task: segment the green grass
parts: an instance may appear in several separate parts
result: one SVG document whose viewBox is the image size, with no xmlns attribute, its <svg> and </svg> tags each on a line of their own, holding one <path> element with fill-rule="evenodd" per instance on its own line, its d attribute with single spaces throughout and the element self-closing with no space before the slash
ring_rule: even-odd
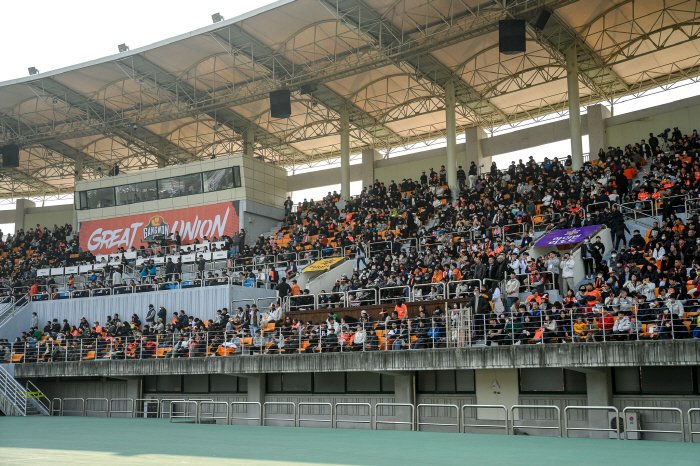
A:
<svg viewBox="0 0 700 466">
<path fill-rule="evenodd" d="M 55 464 L 89 464 L 96 466 L 111 464 L 170 464 L 311 465 L 373 465 L 384 464 L 456 465 L 473 464 L 498 465 L 589 465 L 595 462 L 626 465 L 699 465 L 700 461 L 700 444 L 646 441 L 628 441 L 497 435 L 309 428 L 232 426 L 218 425 L 170 424 L 167 420 L 149 419 L 57 417 L 0 417 L 0 464 L 43 464 L 50 459 Z"/>
</svg>

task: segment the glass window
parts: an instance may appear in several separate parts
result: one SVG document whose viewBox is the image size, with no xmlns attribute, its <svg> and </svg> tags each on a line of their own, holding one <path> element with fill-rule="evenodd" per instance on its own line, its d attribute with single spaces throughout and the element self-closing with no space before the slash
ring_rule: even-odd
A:
<svg viewBox="0 0 700 466">
<path fill-rule="evenodd" d="M 87 191 L 87 208 L 90 209 L 98 208 L 111 207 L 115 205 L 114 198 L 114 188 L 111 187 L 107 188 L 101 188 Z"/>
<path fill-rule="evenodd" d="M 230 189 L 234 187 L 233 180 L 233 172 L 231 168 L 226 168 L 205 172 L 203 174 L 203 180 L 204 192 L 212 192 L 226 189 Z"/>
<path fill-rule="evenodd" d="M 196 173 L 166 179 L 158 180 L 158 193 L 160 199 L 164 199 L 189 195 L 198 194 L 202 193 L 201 173 Z"/>
<path fill-rule="evenodd" d="M 75 206 L 76 210 L 84 210 L 88 208 L 87 203 L 87 192 L 85 191 L 81 191 L 77 194 L 79 195 L 75 197 Z"/>
<path fill-rule="evenodd" d="M 138 183 L 130 185 L 125 185 L 116 187 L 116 197 L 117 205 L 124 205 L 149 201 L 156 200 L 158 197 L 157 184 L 156 180 Z"/>
<path fill-rule="evenodd" d="M 241 181 L 240 171 L 240 167 L 238 166 L 234 166 L 236 167 L 232 167 L 233 173 L 233 179 L 234 187 L 237 188 L 242 186 Z"/>
</svg>

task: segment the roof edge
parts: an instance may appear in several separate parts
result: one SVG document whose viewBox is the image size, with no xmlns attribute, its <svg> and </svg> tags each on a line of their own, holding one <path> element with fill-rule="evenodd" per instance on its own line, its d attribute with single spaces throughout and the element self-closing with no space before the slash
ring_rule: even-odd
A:
<svg viewBox="0 0 700 466">
<path fill-rule="evenodd" d="M 216 23 L 163 40 L 126 52 L 119 53 L 50 71 L 28 76 L 0 82 L 0 87 L 29 82 L 54 76 L 79 69 L 110 62 L 115 60 L 132 56 L 174 43 L 181 40 L 215 31 L 283 6 L 292 3 L 297 0 L 277 0 L 277 1 L 242 14 L 233 18 Z"/>
</svg>

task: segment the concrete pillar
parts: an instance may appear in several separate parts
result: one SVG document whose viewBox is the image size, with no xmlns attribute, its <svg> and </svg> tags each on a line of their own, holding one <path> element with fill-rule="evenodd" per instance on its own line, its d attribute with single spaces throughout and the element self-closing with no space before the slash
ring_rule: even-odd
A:
<svg viewBox="0 0 700 466">
<path fill-rule="evenodd" d="M 447 157 L 446 168 L 448 185 L 451 189 L 455 189 L 458 185 L 456 172 L 457 168 L 456 127 L 456 116 L 455 91 L 454 82 L 451 80 L 445 84 L 445 94 L 446 130 L 446 151 Z"/>
<path fill-rule="evenodd" d="M 401 372 L 394 374 L 395 403 L 404 403 L 416 406 L 417 402 L 415 398 L 415 372 Z M 411 409 L 408 407 L 396 407 L 394 412 L 395 414 L 395 420 L 403 422 L 411 420 L 415 423 L 415 409 L 413 412 L 413 419 L 411 419 Z M 395 430 L 410 430 L 409 425 L 405 424 L 397 424 Z"/>
<path fill-rule="evenodd" d="M 471 127 L 466 129 L 465 134 L 465 146 L 466 156 L 463 168 L 467 174 L 472 161 L 476 163 L 477 167 L 484 166 L 478 172 L 478 173 L 490 171 L 491 161 L 491 157 L 485 157 L 483 154 L 481 140 L 486 138 L 486 133 L 482 128 L 476 127 Z"/>
<path fill-rule="evenodd" d="M 362 180 L 362 186 L 365 187 L 369 186 L 374 183 L 375 177 L 374 167 L 375 161 L 379 160 L 382 158 L 381 154 L 377 151 L 372 149 L 362 150 L 361 178 Z"/>
<path fill-rule="evenodd" d="M 142 397 L 143 385 L 143 377 L 126 377 L 127 383 L 126 398 L 130 398 L 134 400 L 144 398 Z"/>
<path fill-rule="evenodd" d="M 597 104 L 587 107 L 587 120 L 590 156 L 589 159 L 594 160 L 598 159 L 598 149 L 603 148 L 607 153 L 606 130 L 606 119 L 611 117 L 611 113 L 608 108 L 601 104 Z"/>
<path fill-rule="evenodd" d="M 580 106 L 579 91 L 577 53 L 575 46 L 571 46 L 566 52 L 567 81 L 570 118 L 570 128 L 572 159 L 572 169 L 575 171 L 580 169 L 583 165 L 583 155 L 581 135 L 581 123 Z"/>
<path fill-rule="evenodd" d="M 340 113 L 341 159 L 341 199 L 346 200 L 350 199 L 350 154 L 349 131 L 349 112 L 347 107 L 343 107 Z"/>
<path fill-rule="evenodd" d="M 266 374 L 246 374 L 247 384 L 248 395 L 247 402 L 259 402 L 261 406 L 259 413 L 262 418 L 262 406 L 265 402 L 266 390 Z M 253 417 L 258 415 L 258 409 L 253 405 L 248 405 L 248 417 Z"/>
<path fill-rule="evenodd" d="M 611 368 L 601 368 L 587 373 L 586 374 L 587 400 L 587 406 L 612 406 L 612 394 L 613 394 Z M 588 418 L 589 428 L 609 428 L 608 412 L 591 410 L 587 412 Z M 609 432 L 602 432 L 590 431 L 589 438 L 609 438 Z"/>
<path fill-rule="evenodd" d="M 255 130 L 253 127 L 249 127 L 246 131 L 244 138 L 245 154 L 250 157 L 254 157 Z"/>
<path fill-rule="evenodd" d="M 27 199 L 17 199 L 15 206 L 14 215 L 15 233 L 20 229 L 25 229 L 25 225 L 24 225 L 26 209 L 36 207 L 35 203 Z M 32 225 L 30 226 L 26 226 L 32 228 L 36 225 Z"/>
</svg>

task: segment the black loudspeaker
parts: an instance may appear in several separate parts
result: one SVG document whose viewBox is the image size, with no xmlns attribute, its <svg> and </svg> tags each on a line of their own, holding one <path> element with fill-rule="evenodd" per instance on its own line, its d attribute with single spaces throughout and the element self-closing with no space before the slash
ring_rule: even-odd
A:
<svg viewBox="0 0 700 466">
<path fill-rule="evenodd" d="M 525 20 L 499 20 L 499 49 L 500 53 L 510 55 L 524 53 L 526 52 L 526 24 Z"/>
<path fill-rule="evenodd" d="M 291 115 L 291 98 L 290 91 L 286 89 L 279 90 L 270 92 L 270 107 L 271 117 L 280 119 L 289 118 Z"/>
<path fill-rule="evenodd" d="M 551 12 L 543 8 L 537 12 L 535 16 L 532 20 L 530 24 L 536 29 L 540 31 L 544 30 L 545 27 L 551 15 Z"/>
<path fill-rule="evenodd" d="M 2 167 L 19 167 L 19 147 L 13 144 L 11 145 L 7 145 L 1 148 L 0 152 L 2 156 Z"/>
</svg>

